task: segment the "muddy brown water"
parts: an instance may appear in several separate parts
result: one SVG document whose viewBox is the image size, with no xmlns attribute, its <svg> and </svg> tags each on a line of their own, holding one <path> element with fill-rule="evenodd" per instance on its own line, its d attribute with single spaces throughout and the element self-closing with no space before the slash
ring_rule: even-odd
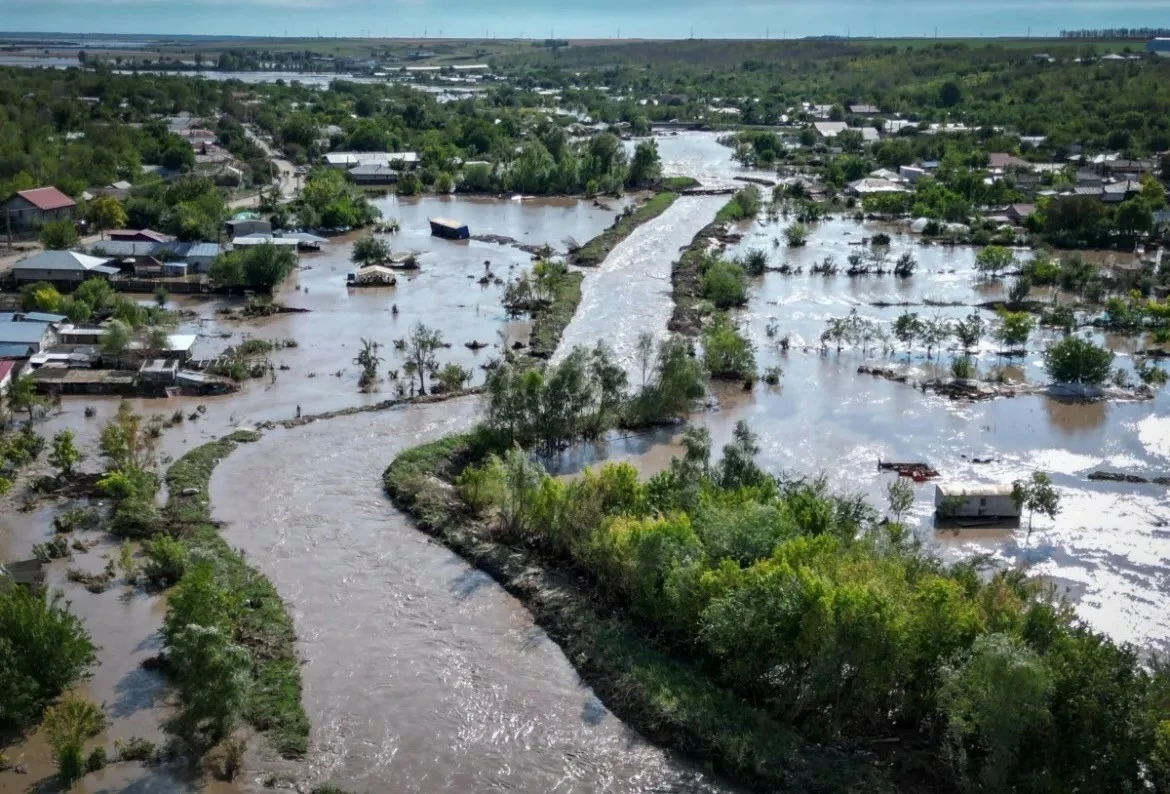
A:
<svg viewBox="0 0 1170 794">
<path fill-rule="evenodd" d="M 218 467 L 211 486 L 216 516 L 229 521 L 225 536 L 268 574 L 291 605 L 304 658 L 305 703 L 314 723 L 308 775 L 314 780 L 335 779 L 358 791 L 723 791 L 704 774 L 647 743 L 607 711 L 522 606 L 481 573 L 430 540 L 389 507 L 380 487 L 381 472 L 395 455 L 406 448 L 470 426 L 479 410 L 475 399 L 341 418 L 291 431 L 275 431 L 256 444 L 242 446 Z"/>
<path fill-rule="evenodd" d="M 268 435 L 256 445 L 243 445 L 217 469 L 212 485 L 216 516 L 229 522 L 225 532 L 288 598 L 299 634 L 312 736 L 310 757 L 301 767 L 274 762 L 255 742 L 239 789 L 258 790 L 269 772 L 340 782 L 354 791 L 714 791 L 729 787 L 639 738 L 599 704 L 523 608 L 490 581 L 411 528 L 380 494 L 380 473 L 399 450 L 471 423 L 476 402 L 464 401 L 345 417 Z M 1057 520 L 1037 519 L 1034 529 L 938 532 L 931 525 L 933 486 L 920 484 L 913 515 L 920 537 L 951 559 L 983 552 L 1050 578 L 1070 592 L 1080 616 L 1117 638 L 1151 648 L 1166 648 L 1170 502 L 1163 487 L 1089 482 L 1084 475 L 1100 466 L 1150 475 L 1170 473 L 1170 400 L 1165 389 L 1149 402 L 1067 405 L 1036 395 L 971 405 L 924 395 L 905 385 L 856 374 L 860 352 L 820 354 L 816 342 L 827 318 L 853 309 L 888 324 L 903 309 L 871 307 L 873 301 L 934 299 L 970 303 L 1002 297 L 1002 288 L 973 279 L 973 249 L 920 247 L 915 237 L 894 235 L 891 258 L 911 250 L 921 263 L 913 279 L 812 277 L 807 266 L 831 254 L 842 265 L 854 242 L 884 228 L 835 219 L 814 226 L 808 247 L 794 252 L 771 244 L 784 224 L 751 223 L 733 253 L 762 246 L 774 264 L 804 264 L 804 275 L 756 278 L 741 320 L 758 346 L 759 367 L 783 366 L 782 384 L 746 392 L 716 387 L 721 407 L 694 417 L 710 426 L 717 446 L 726 442 L 736 419 L 748 419 L 761 438 L 761 461 L 769 470 L 826 475 L 835 488 L 863 491 L 881 506 L 888 477 L 877 472 L 876 459 L 927 459 L 948 479 L 1005 482 L 1040 468 L 1052 473 L 1065 501 Z M 384 381 L 375 395 L 359 395 L 353 359 L 362 336 L 379 341 L 388 370 L 402 366 L 391 345 L 417 320 L 441 327 L 452 346 L 439 355 L 474 369 L 499 351 L 471 352 L 463 342 L 525 339 L 528 327 L 503 315 L 498 285 L 478 286 L 485 258 L 502 278 L 529 264 L 530 256 L 507 245 L 434 240 L 425 221 L 432 215 L 454 216 L 481 232 L 560 248 L 566 235 L 585 240 L 608 225 L 620 207 L 573 203 L 389 197 L 378 203 L 404 230 L 388 238 L 396 250 L 422 250 L 423 271 L 389 289 L 350 291 L 344 283 L 352 237 L 338 238 L 320 254 L 308 255 L 279 297 L 313 312 L 242 324 L 213 313 L 224 301 L 183 303 L 203 316 L 185 326 L 200 334 L 196 355 L 210 356 L 247 336 L 297 339 L 299 347 L 274 353 L 278 382 L 253 381 L 239 394 L 221 398 L 134 401 L 140 413 L 197 415 L 164 432 L 159 450 L 165 461 L 239 426 L 346 407 L 386 400 L 394 385 Z M 606 339 L 632 369 L 632 344 L 642 330 L 663 334 L 670 311 L 669 263 L 722 202 L 689 197 L 633 234 L 598 268 L 587 271 L 582 305 L 566 332 L 563 347 Z M 136 665 L 155 650 L 163 603 L 116 587 L 97 597 L 64 580 L 68 565 L 100 570 L 108 544 L 49 569 L 99 642 L 101 664 L 84 690 L 115 714 L 104 743 L 134 734 L 160 739 L 166 682 Z M 666 171 L 724 187 L 744 174 L 710 133 L 658 137 Z M 578 449 L 558 463 L 563 470 L 604 459 L 629 458 L 648 473 L 667 465 L 676 441 L 669 432 Z M 182 791 L 194 785 L 177 770 L 120 765 L 84 780 L 78 791 Z M 52 534 L 50 519 L 64 504 L 21 513 L 10 498 L 0 513 L 0 554 L 19 558 Z M 116 410 L 116 400 L 68 398 L 40 430 L 75 429 L 92 459 L 100 424 Z M 8 751 L 30 774 L 0 773 L 0 793 L 46 782 L 51 768 L 37 734 Z M 1041 332 L 1013 370 L 1017 377 L 1041 381 Z M 917 350 L 908 362 L 900 351 L 892 363 L 922 375 L 946 368 Z M 1139 343 L 1131 338 L 1105 337 L 1123 367 Z M 979 351 L 981 372 L 999 364 L 990 342 Z M 770 324 L 793 342 L 785 355 L 766 332 Z M 971 309 L 918 307 L 920 314 L 964 315 Z"/>
</svg>

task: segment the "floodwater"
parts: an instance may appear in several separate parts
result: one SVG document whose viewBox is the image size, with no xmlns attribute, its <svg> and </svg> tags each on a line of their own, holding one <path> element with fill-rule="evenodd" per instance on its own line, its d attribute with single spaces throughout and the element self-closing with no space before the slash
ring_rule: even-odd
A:
<svg viewBox="0 0 1170 794">
<path fill-rule="evenodd" d="M 580 680 L 557 646 L 533 622 L 527 611 L 483 574 L 426 537 L 388 505 L 380 486 L 381 471 L 401 450 L 471 425 L 479 408 L 474 398 L 447 403 L 340 418 L 291 431 L 275 431 L 257 443 L 240 447 L 216 469 L 211 486 L 215 515 L 228 522 L 226 538 L 268 575 L 291 606 L 304 659 L 305 704 L 314 726 L 307 772 L 312 781 L 333 779 L 356 791 L 459 792 L 497 790 L 587 792 L 675 791 L 688 792 L 727 791 L 706 775 L 649 744 L 617 720 Z M 258 774 L 281 767 L 262 762 Z"/>
<path fill-rule="evenodd" d="M 258 791 L 269 771 L 338 782 L 354 791 L 724 791 L 728 787 L 640 739 L 601 705 L 523 608 L 495 584 L 411 527 L 383 498 L 379 475 L 399 451 L 473 422 L 477 404 L 471 399 L 339 418 L 267 434 L 258 444 L 242 445 L 217 470 L 212 483 L 214 509 L 231 543 L 241 546 L 288 600 L 297 625 L 312 733 L 310 758 L 300 767 L 273 761 L 253 746 L 241 788 Z M 1081 616 L 1118 639 L 1166 649 L 1170 509 L 1164 487 L 1088 482 L 1084 475 L 1099 467 L 1150 475 L 1170 473 L 1170 399 L 1164 389 L 1153 401 L 1077 406 L 1032 396 L 975 404 L 956 403 L 856 371 L 861 352 L 821 353 L 817 341 L 827 318 L 857 311 L 887 324 L 904 309 L 872 307 L 872 302 L 979 302 L 1001 297 L 1003 289 L 976 281 L 971 248 L 920 247 L 913 236 L 894 236 L 891 259 L 910 250 L 920 264 L 911 280 L 810 276 L 808 266 L 831 254 L 841 266 L 857 241 L 883 227 L 836 219 L 815 225 L 807 248 L 794 251 L 773 244 L 784 222 L 745 224 L 745 238 L 730 253 L 763 247 L 773 264 L 803 265 L 802 275 L 768 274 L 752 283 L 750 304 L 739 316 L 758 348 L 758 366 L 784 368 L 779 387 L 715 388 L 721 407 L 694 417 L 710 426 L 717 446 L 726 442 L 737 419 L 747 419 L 761 438 L 761 461 L 769 470 L 827 476 L 833 488 L 862 491 L 881 506 L 889 476 L 877 472 L 876 459 L 927 460 L 947 479 L 1006 482 L 1040 468 L 1051 473 L 1065 500 L 1057 520 L 1037 519 L 1034 528 L 936 533 L 931 522 L 933 487 L 921 484 L 913 514 L 920 537 L 950 559 L 984 552 L 1052 579 L 1067 590 Z M 402 367 L 392 344 L 417 320 L 441 328 L 450 346 L 438 358 L 478 369 L 499 350 L 469 351 L 463 343 L 524 340 L 528 326 L 508 319 L 499 306 L 501 286 L 476 283 L 487 271 L 505 280 L 532 259 L 513 246 L 431 239 L 426 218 L 443 214 L 470 224 L 473 234 L 495 234 L 563 250 L 566 236 L 582 242 L 608 226 L 622 205 L 599 208 L 589 202 L 387 197 L 378 206 L 404 225 L 390 240 L 396 251 L 419 251 L 423 269 L 388 289 L 348 290 L 345 283 L 352 237 L 338 238 L 320 254 L 309 254 L 279 298 L 311 312 L 244 323 L 214 315 L 221 302 L 182 301 L 203 316 L 185 326 L 201 333 L 195 355 L 210 356 L 246 335 L 296 339 L 299 346 L 274 353 L 278 381 L 253 381 L 238 395 L 212 399 L 135 401 L 139 412 L 192 415 L 161 438 L 162 462 L 238 426 L 375 402 L 394 395 L 394 383 L 383 380 L 376 395 L 359 395 L 354 358 L 362 336 L 380 342 L 385 371 Z M 562 349 L 606 339 L 629 368 L 639 332 L 663 334 L 670 311 L 669 265 L 723 200 L 690 197 L 629 236 L 599 268 L 587 270 L 582 306 L 565 333 Z M 107 735 L 160 737 L 162 680 L 136 663 L 154 652 L 162 602 L 113 589 L 97 597 L 63 580 L 68 564 L 98 570 L 110 546 L 50 568 L 104 649 L 88 694 L 118 712 Z M 752 171 L 737 166 L 711 133 L 658 137 L 666 173 L 696 176 L 708 187 L 730 186 Z M 647 473 L 663 467 L 677 447 L 668 431 L 576 451 L 567 464 L 625 456 Z M 0 511 L 0 554 L 20 558 L 49 535 L 55 506 L 31 512 Z M 92 458 L 99 424 L 116 409 L 116 400 L 68 398 L 41 429 L 74 428 Z M 122 765 L 84 782 L 85 791 L 176 791 L 191 787 L 169 772 Z M 35 735 L 11 757 L 29 764 L 29 776 L 0 773 L 0 792 L 25 790 L 51 771 Z M 1037 333 L 1012 375 L 1039 382 L 1044 333 Z M 946 368 L 920 350 L 884 361 L 926 375 Z M 1123 367 L 1138 342 L 1107 337 Z M 970 307 L 911 307 L 911 311 L 957 317 Z M 977 359 L 981 373 L 1000 363 L 989 341 Z M 786 334 L 792 343 L 785 354 L 775 341 Z"/>
</svg>

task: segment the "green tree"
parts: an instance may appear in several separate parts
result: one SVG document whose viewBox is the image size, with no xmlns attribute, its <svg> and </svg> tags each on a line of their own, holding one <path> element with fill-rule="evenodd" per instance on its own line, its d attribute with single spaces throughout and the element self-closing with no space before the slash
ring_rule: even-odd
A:
<svg viewBox="0 0 1170 794">
<path fill-rule="evenodd" d="M 953 107 L 959 104 L 962 98 L 962 93 L 958 84 L 952 80 L 948 80 L 941 85 L 939 89 L 938 100 L 938 106 L 948 108 Z"/>
<path fill-rule="evenodd" d="M 1022 755 L 1023 746 L 1030 735 L 1043 731 L 1051 721 L 1047 703 L 1050 683 L 1043 661 L 1021 639 L 1003 634 L 987 634 L 976 639 L 969 654 L 958 665 L 943 667 L 939 702 L 946 721 L 946 731 L 955 764 L 962 775 L 978 781 L 989 790 L 1008 790 L 1017 773 L 1016 765 L 1029 763 Z"/>
<path fill-rule="evenodd" d="M 367 389 L 377 381 L 377 371 L 379 364 L 384 360 L 378 356 L 379 346 L 377 342 L 362 337 L 361 342 L 362 348 L 353 362 L 363 369 L 358 385 L 363 389 Z"/>
<path fill-rule="evenodd" d="M 81 777 L 85 773 L 84 742 L 102 731 L 106 723 L 105 716 L 100 707 L 75 695 L 68 695 L 59 702 L 45 710 L 42 727 L 53 753 L 53 758 L 63 782 L 68 784 Z"/>
<path fill-rule="evenodd" d="M 37 393 L 35 380 L 28 374 L 23 374 L 11 380 L 5 396 L 8 410 L 14 414 L 27 411 L 30 423 L 35 420 L 37 410 L 42 407 L 44 401 Z"/>
<path fill-rule="evenodd" d="M 653 185 L 660 181 L 662 175 L 661 162 L 656 141 L 652 139 L 638 142 L 631 161 L 625 183 L 629 187 L 640 187 Z"/>
<path fill-rule="evenodd" d="M 360 267 L 365 265 L 381 263 L 387 261 L 390 257 L 392 252 L 389 244 L 383 240 L 372 236 L 359 238 L 353 245 L 352 261 Z"/>
<path fill-rule="evenodd" d="M 904 311 L 894 322 L 893 329 L 894 336 L 905 345 L 908 358 L 915 341 L 922 335 L 923 323 L 915 312 Z"/>
<path fill-rule="evenodd" d="M 104 234 L 107 229 L 123 228 L 128 223 L 127 214 L 118 200 L 110 196 L 97 196 L 89 203 L 86 214 L 87 219 L 92 228 L 99 230 L 104 241 Z"/>
<path fill-rule="evenodd" d="M 120 320 L 112 320 L 106 327 L 105 331 L 100 335 L 100 346 L 103 353 L 112 356 L 118 356 L 127 350 L 132 340 L 132 332 L 130 327 L 124 322 Z"/>
<path fill-rule="evenodd" d="M 1045 368 L 1050 378 L 1057 383 L 1066 383 L 1099 385 L 1108 380 L 1111 374 L 1114 354 L 1110 351 L 1078 336 L 1070 335 L 1048 346 L 1044 352 L 1044 360 Z"/>
<path fill-rule="evenodd" d="M 1019 509 L 1028 511 L 1028 531 L 1031 532 L 1033 515 L 1037 511 L 1051 519 L 1055 519 L 1060 510 L 1061 495 L 1054 487 L 1050 478 L 1045 472 L 1034 472 L 1029 480 L 1017 480 L 1013 482 L 1012 498 Z"/>
<path fill-rule="evenodd" d="M 52 440 L 52 449 L 48 459 L 49 464 L 58 470 L 61 476 L 70 476 L 73 472 L 75 465 L 83 460 L 84 456 L 77 448 L 74 442 L 74 433 L 69 430 L 62 430 L 55 434 Z"/>
<path fill-rule="evenodd" d="M 994 279 L 1000 277 L 1004 271 L 1011 269 L 1017 262 L 1011 250 L 1002 246 L 990 245 L 980 250 L 975 259 L 975 266 L 977 271 Z"/>
<path fill-rule="evenodd" d="M 998 316 L 998 321 L 995 331 L 995 338 L 1010 352 L 1020 350 L 1025 346 L 1034 326 L 1034 319 L 1027 312 L 1015 312 L 999 311 Z"/>
<path fill-rule="evenodd" d="M 984 322 L 978 310 L 973 310 L 965 319 L 956 321 L 953 327 L 954 333 L 964 351 L 969 351 L 979 346 L 985 327 Z"/>
<path fill-rule="evenodd" d="M 744 305 L 747 301 L 746 277 L 741 265 L 722 259 L 716 259 L 707 263 L 703 277 L 703 297 L 710 301 L 720 310 Z"/>
<path fill-rule="evenodd" d="M 27 726 L 40 716 L 43 706 L 79 679 L 96 660 L 95 648 L 81 620 L 69 611 L 60 593 L 46 599 L 44 592 L 27 590 L 21 587 L 0 588 L 0 726 L 10 729 Z"/>
<path fill-rule="evenodd" d="M 913 505 L 915 500 L 915 492 L 907 479 L 900 476 L 888 483 L 886 490 L 890 511 L 894 518 L 895 523 L 901 524 L 905 515 Z"/>
<path fill-rule="evenodd" d="M 79 238 L 73 222 L 69 220 L 58 220 L 45 223 L 40 232 L 39 239 L 44 248 L 50 250 L 67 250 L 77 245 Z"/>
<path fill-rule="evenodd" d="M 412 329 L 405 341 L 404 354 L 405 358 L 404 371 L 409 375 L 413 377 L 417 376 L 419 380 L 419 395 L 427 394 L 425 376 L 430 372 L 436 369 L 438 364 L 436 354 L 443 344 L 442 334 L 439 330 L 429 328 L 421 323 L 417 323 Z"/>
<path fill-rule="evenodd" d="M 755 351 L 753 346 L 725 313 L 719 313 L 703 330 L 703 348 L 705 365 L 713 378 L 753 380 L 756 373 Z"/>
</svg>

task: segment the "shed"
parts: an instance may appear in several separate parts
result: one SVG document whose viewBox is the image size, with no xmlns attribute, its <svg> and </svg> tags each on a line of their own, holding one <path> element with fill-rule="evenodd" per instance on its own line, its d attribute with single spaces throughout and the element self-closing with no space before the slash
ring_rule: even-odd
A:
<svg viewBox="0 0 1170 794">
<path fill-rule="evenodd" d="M 967 483 L 946 483 L 936 485 L 935 499 L 936 515 L 941 518 L 974 518 L 1003 519 L 1020 518 L 1020 507 L 1012 497 L 1013 487 L 1009 484 Z"/>
</svg>

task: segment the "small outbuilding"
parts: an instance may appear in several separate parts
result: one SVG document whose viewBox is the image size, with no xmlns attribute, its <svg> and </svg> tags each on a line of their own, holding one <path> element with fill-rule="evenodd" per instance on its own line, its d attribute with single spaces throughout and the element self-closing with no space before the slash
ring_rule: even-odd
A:
<svg viewBox="0 0 1170 794">
<path fill-rule="evenodd" d="M 450 239 L 458 240 L 469 239 L 470 233 L 468 226 L 458 221 L 446 218 L 436 217 L 429 219 L 432 235 Z"/>
<path fill-rule="evenodd" d="M 1013 487 L 1009 484 L 965 483 L 946 483 L 936 485 L 935 497 L 936 515 L 944 519 L 980 518 L 992 520 L 1019 519 L 1021 512 L 1020 507 L 1013 498 Z"/>
</svg>

